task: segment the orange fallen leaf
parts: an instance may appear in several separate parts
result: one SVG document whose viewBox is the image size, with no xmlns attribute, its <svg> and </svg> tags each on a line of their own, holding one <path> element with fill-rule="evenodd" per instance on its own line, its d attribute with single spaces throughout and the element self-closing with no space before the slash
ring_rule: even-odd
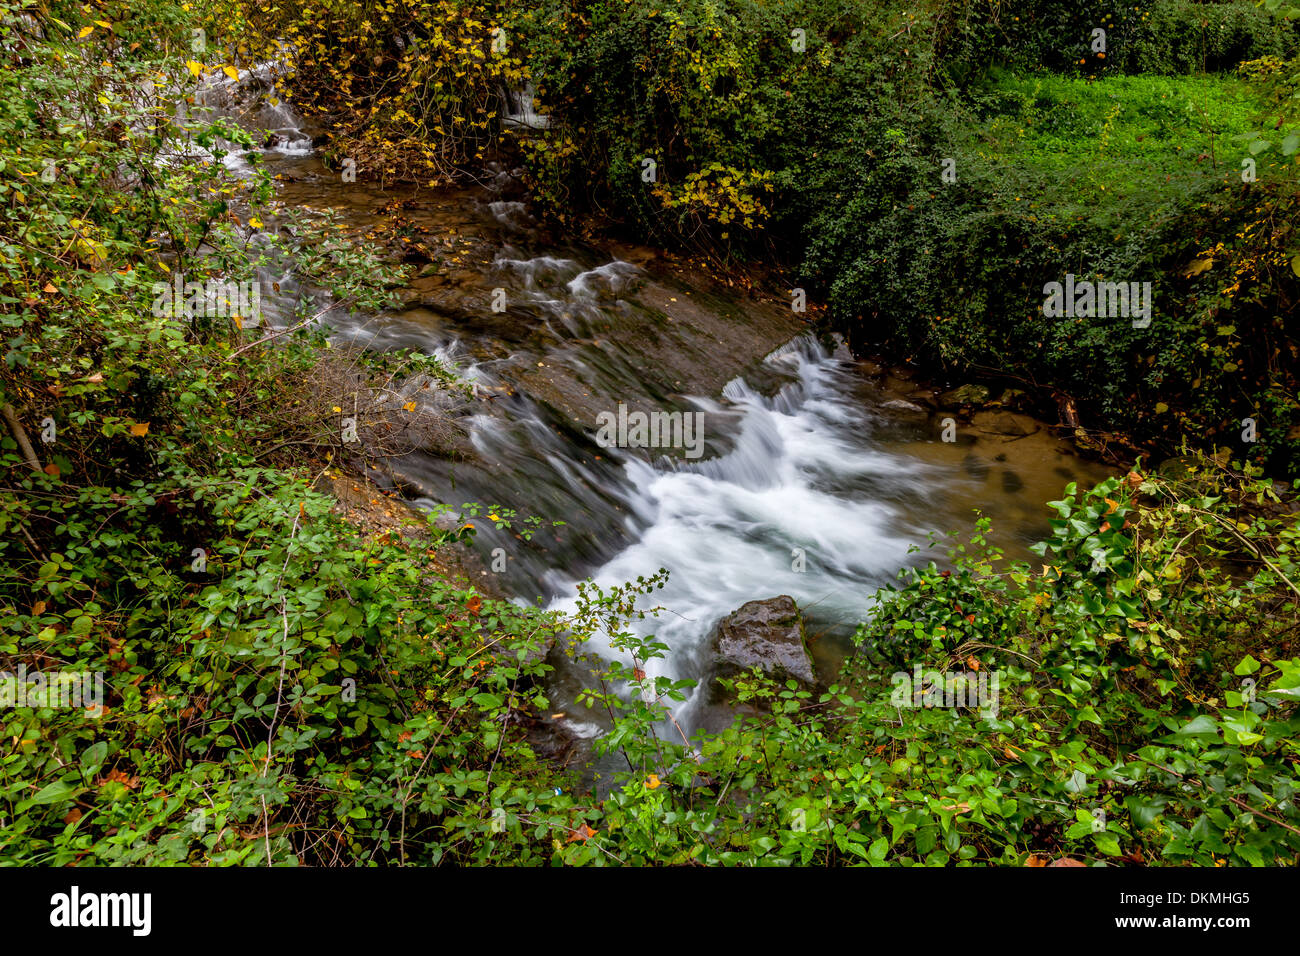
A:
<svg viewBox="0 0 1300 956">
<path fill-rule="evenodd" d="M 146 435 L 149 429 L 149 423 L 145 422 L 146 423 L 135 423 L 130 428 L 130 432 L 133 436 L 140 437 Z"/>
<path fill-rule="evenodd" d="M 1084 863 L 1069 857 L 1063 857 L 1048 864 L 1049 867 L 1086 867 Z"/>
<path fill-rule="evenodd" d="M 59 467 L 53 463 L 45 465 L 43 471 L 47 474 L 54 477 L 59 477 L 60 473 Z"/>
<path fill-rule="evenodd" d="M 470 614 L 477 617 L 480 612 L 482 604 L 482 600 L 480 596 L 476 595 L 472 595 L 466 602 L 466 608 Z"/>
<path fill-rule="evenodd" d="M 647 779 L 646 784 L 646 788 L 651 790 L 656 789 L 661 785 L 661 783 L 657 775 L 652 773 Z"/>
<path fill-rule="evenodd" d="M 580 841 L 584 842 L 591 837 L 596 835 L 597 831 L 591 828 L 584 822 L 577 830 L 572 831 L 568 839 L 569 843 Z"/>
<path fill-rule="evenodd" d="M 78 821 L 83 814 L 80 809 L 73 807 L 61 820 L 66 824 L 72 824 Z"/>
<path fill-rule="evenodd" d="M 35 602 L 32 606 L 31 612 L 34 617 L 44 613 L 47 607 L 47 603 L 44 600 Z"/>
<path fill-rule="evenodd" d="M 1043 867 L 1047 866 L 1047 857 L 1036 854 L 1032 854 L 1026 858 L 1024 865 L 1026 867 Z"/>
<path fill-rule="evenodd" d="M 43 291 L 49 294 L 55 294 L 59 291 L 53 284 L 48 282 L 43 288 L 42 292 Z"/>
<path fill-rule="evenodd" d="M 100 782 L 101 786 L 111 782 L 116 782 L 120 783 L 129 790 L 133 790 L 137 788 L 139 783 L 139 776 L 133 777 L 129 776 L 122 771 L 115 769 L 110 771 L 101 778 Z"/>
</svg>

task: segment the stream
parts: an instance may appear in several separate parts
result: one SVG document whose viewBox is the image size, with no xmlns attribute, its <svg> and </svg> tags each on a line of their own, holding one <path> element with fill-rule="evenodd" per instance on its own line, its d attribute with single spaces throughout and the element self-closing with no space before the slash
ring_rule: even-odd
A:
<svg viewBox="0 0 1300 956">
<path fill-rule="evenodd" d="M 949 529 L 969 534 L 976 509 L 993 520 L 992 542 L 1016 559 L 1047 532 L 1047 501 L 1060 497 L 1067 482 L 1099 482 L 1108 470 L 1079 457 L 1043 423 L 995 405 L 963 418 L 908 371 L 856 359 L 840 344 L 815 339 L 778 288 L 756 296 L 713 279 L 701 266 L 647 248 L 556 239 L 533 220 L 516 175 L 502 168 L 481 186 L 453 191 L 381 189 L 360 170 L 355 183 L 322 166 L 307 131 L 287 107 L 260 102 L 231 114 L 263 138 L 265 163 L 280 179 L 280 203 L 338 211 L 349 225 L 409 239 L 414 271 L 399 309 L 371 316 L 335 310 L 325 318 L 340 340 L 375 349 L 410 347 L 441 357 L 474 383 L 476 397 L 459 414 L 465 435 L 457 454 L 419 448 L 389 465 L 406 498 L 420 508 L 476 502 L 538 517 L 543 524 L 529 542 L 480 519 L 474 544 L 485 589 L 520 601 L 572 608 L 576 583 L 589 577 L 606 588 L 667 568 L 668 584 L 652 598 L 665 611 L 634 625 L 669 646 L 668 656 L 648 667 L 650 676 L 707 677 L 711 636 L 720 618 L 751 600 L 789 594 L 803 610 L 818 678 L 832 680 L 875 593 L 909 564 L 946 560 L 947 543 L 931 544 L 931 533 Z M 633 411 L 702 415 L 702 453 L 603 446 L 597 439 L 602 414 L 617 414 L 620 404 Z M 552 707 L 567 733 L 592 738 L 605 724 L 573 701 L 586 675 L 562 653 L 553 652 Z M 674 714 L 688 732 L 728 722 L 698 689 Z M 955 441 L 941 441 L 942 421 L 953 417 Z M 294 290 L 291 276 L 273 276 L 286 294 Z M 604 658 L 617 653 L 593 641 Z"/>
</svg>

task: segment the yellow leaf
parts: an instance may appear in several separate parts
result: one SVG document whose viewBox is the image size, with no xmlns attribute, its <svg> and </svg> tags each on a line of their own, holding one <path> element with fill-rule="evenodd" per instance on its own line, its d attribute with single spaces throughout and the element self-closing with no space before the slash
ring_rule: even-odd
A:
<svg viewBox="0 0 1300 956">
<path fill-rule="evenodd" d="M 94 26 L 87 26 L 82 28 L 78 35 L 79 40 L 80 39 L 84 38 L 94 32 Z"/>
<path fill-rule="evenodd" d="M 140 437 L 146 435 L 149 429 L 149 422 L 133 424 L 130 428 L 130 432 L 133 436 Z"/>
<path fill-rule="evenodd" d="M 658 788 L 661 783 L 657 775 L 652 773 L 649 776 L 646 782 L 646 788 L 652 790 Z"/>
<path fill-rule="evenodd" d="M 203 65 L 195 61 L 187 61 L 186 66 L 194 77 L 198 77 L 203 69 Z"/>
<path fill-rule="evenodd" d="M 107 30 L 111 28 L 111 24 L 107 22 L 100 20 L 96 20 L 95 23 L 100 26 Z"/>
<path fill-rule="evenodd" d="M 237 82 L 239 78 L 238 69 L 230 65 L 224 65 L 222 68 L 223 72 L 232 80 Z"/>
</svg>

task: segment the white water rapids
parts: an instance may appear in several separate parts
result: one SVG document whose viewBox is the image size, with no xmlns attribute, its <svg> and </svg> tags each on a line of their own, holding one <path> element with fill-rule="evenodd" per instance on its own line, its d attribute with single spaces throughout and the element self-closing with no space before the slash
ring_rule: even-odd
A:
<svg viewBox="0 0 1300 956">
<path fill-rule="evenodd" d="M 590 575 L 602 588 L 617 585 L 665 567 L 669 583 L 651 598 L 667 612 L 629 626 L 669 645 L 669 656 L 646 666 L 649 677 L 700 678 L 711 634 L 721 618 L 750 600 L 787 593 L 804 609 L 816 607 L 818 619 L 849 624 L 862 620 L 874 590 L 907 563 L 908 545 L 919 537 L 900 533 L 901 514 L 878 498 L 861 496 L 860 489 L 873 485 L 900 491 L 935 470 L 917 461 L 871 447 L 864 439 L 873 432 L 870 414 L 848 396 L 851 365 L 828 354 L 805 337 L 773 353 L 766 361 L 797 377 L 770 398 L 755 392 L 742 378 L 731 381 L 722 394 L 727 406 L 699 399 L 706 421 L 725 422 L 735 431 L 732 450 L 697 463 L 648 463 L 637 457 L 625 462 L 630 523 L 641 527 L 636 539 Z M 682 725 L 694 726 L 701 688 L 675 710 Z M 556 571 L 548 582 L 555 593 L 574 593 L 577 582 Z M 562 597 L 552 607 L 572 610 L 575 600 Z M 604 644 L 597 649 L 608 659 L 619 654 Z"/>
</svg>

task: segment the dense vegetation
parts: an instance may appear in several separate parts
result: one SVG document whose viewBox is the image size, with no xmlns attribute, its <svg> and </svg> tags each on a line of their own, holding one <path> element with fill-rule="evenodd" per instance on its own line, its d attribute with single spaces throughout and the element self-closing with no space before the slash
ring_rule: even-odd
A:
<svg viewBox="0 0 1300 956">
<path fill-rule="evenodd" d="M 1086 439 L 1106 444 L 1115 434 L 1169 452 L 1185 433 L 1288 475 L 1300 467 L 1294 308 L 1297 291 L 1295 88 L 1300 29 L 1285 13 L 1246 3 L 937 0 L 929 4 L 628 0 L 566 3 L 273 6 L 248 9 L 247 55 L 271 55 L 266 37 L 282 37 L 299 49 L 293 86 L 298 102 L 327 114 L 338 128 L 334 152 L 369 165 L 375 175 L 446 181 L 495 149 L 525 160 L 536 198 L 567 224 L 602 219 L 611 228 L 730 261 L 756 257 L 785 265 L 788 285 L 820 293 L 831 307 L 829 323 L 860 346 L 914 356 L 950 378 L 977 376 L 1019 388 L 1038 409 L 1082 426 Z M 1046 320 L 1043 287 L 1069 273 L 1083 279 L 1153 283 L 1154 324 L 1138 330 L 1114 316 Z M 532 83 L 548 128 L 522 131 L 503 125 L 497 88 Z M 1257 425 L 1249 447 L 1239 439 L 1246 417 Z"/>
<path fill-rule="evenodd" d="M 583 3 L 99 3 L 0 0 L 0 401 L 6 417 L 0 449 L 0 670 L 103 672 L 108 688 L 102 714 L 42 706 L 0 709 L 0 862 L 25 864 L 774 863 L 930 864 L 1080 862 L 1294 864 L 1300 851 L 1300 650 L 1300 524 L 1291 490 L 1260 473 L 1295 474 L 1297 447 L 1293 106 L 1300 44 L 1292 20 L 1246 3 L 886 3 L 606 0 Z M 826 298 L 850 337 L 1072 399 L 1089 430 L 1124 430 L 1142 441 L 1233 446 L 1224 454 L 1065 492 L 1039 567 L 1006 564 L 978 535 L 948 567 L 910 571 L 865 625 L 838 685 L 816 694 L 753 676 L 737 683 L 763 710 L 692 752 L 654 732 L 667 701 L 685 690 L 662 679 L 649 697 L 619 693 L 663 647 L 627 631 L 639 597 L 652 600 L 659 578 L 585 594 L 569 619 L 501 603 L 449 582 L 436 553 L 474 529 L 421 521 L 379 531 L 343 521 L 326 489 L 344 450 L 343 408 L 371 408 L 356 424 L 371 447 L 423 407 L 373 401 L 380 385 L 455 394 L 451 374 L 420 354 L 342 354 L 310 327 L 311 300 L 297 301 L 295 331 L 270 338 L 243 318 L 158 315 L 154 285 L 174 276 L 242 282 L 260 262 L 282 263 L 358 308 L 380 306 L 401 274 L 329 216 L 298 214 L 287 228 L 270 228 L 272 185 L 256 168 L 242 179 L 221 162 L 221 142 L 250 143 L 247 132 L 180 110 L 202 77 L 243 68 L 272 53 L 290 56 L 294 100 L 334 119 L 331 155 L 373 176 L 443 182 L 498 154 L 526 161 L 535 197 L 568 221 L 588 220 L 730 260 L 770 256 Z M 602 745 L 628 766 L 607 797 L 583 791 L 539 756 L 526 731 L 545 699 L 536 646 L 601 630 L 632 652 L 636 668 L 612 664 L 597 701 L 617 717 Z M 1157 317 L 1146 330 L 1113 320 L 1046 321 L 1041 287 L 1067 272 L 1155 282 Z M 931 706 L 897 695 L 893 675 L 1000 674 L 998 708 Z M 521 134 L 502 128 L 497 84 L 534 83 L 550 127 Z M 1258 419 L 1258 443 L 1238 442 L 1244 417 Z M 1111 39 L 1102 58 L 1088 40 L 1098 23 Z M 1257 159 L 1257 180 L 1242 181 L 1243 158 Z M 481 519 L 530 526 L 499 509 Z"/>
</svg>

